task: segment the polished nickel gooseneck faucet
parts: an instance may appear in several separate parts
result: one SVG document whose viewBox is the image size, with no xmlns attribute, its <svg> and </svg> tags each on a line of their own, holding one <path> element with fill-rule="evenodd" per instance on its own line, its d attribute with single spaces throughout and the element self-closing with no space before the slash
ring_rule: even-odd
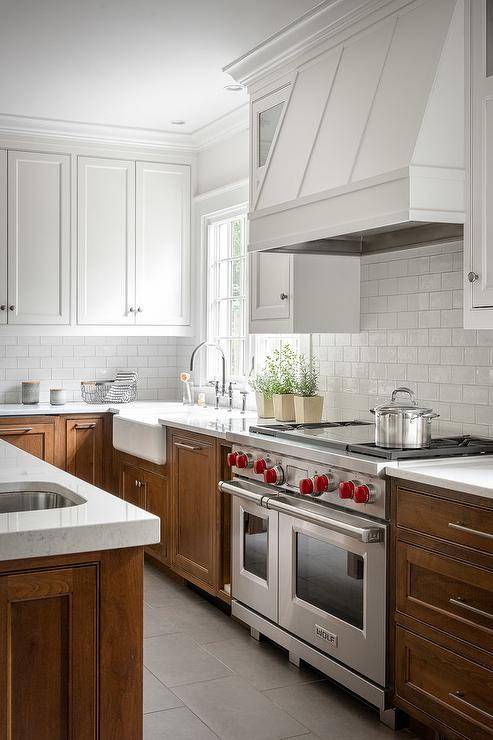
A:
<svg viewBox="0 0 493 740">
<path fill-rule="evenodd" d="M 222 374 L 221 389 L 220 395 L 224 396 L 226 392 L 226 360 L 225 355 L 220 345 L 205 341 L 197 345 L 193 350 L 190 361 L 190 373 L 192 373 L 194 369 L 194 362 L 197 352 L 203 347 L 213 347 L 220 353 L 221 357 Z M 216 408 L 219 408 L 219 383 L 216 381 L 215 385 L 216 389 Z"/>
</svg>

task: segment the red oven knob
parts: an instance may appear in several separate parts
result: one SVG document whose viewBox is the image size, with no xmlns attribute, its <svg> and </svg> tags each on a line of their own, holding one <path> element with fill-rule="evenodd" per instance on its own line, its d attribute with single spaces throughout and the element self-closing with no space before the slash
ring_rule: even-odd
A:
<svg viewBox="0 0 493 740">
<path fill-rule="evenodd" d="M 313 483 L 312 479 L 308 478 L 304 478 L 299 481 L 299 489 L 300 493 L 304 495 L 308 495 L 312 493 L 314 489 Z"/>
<path fill-rule="evenodd" d="M 266 469 L 263 474 L 264 478 L 264 482 L 270 484 L 281 485 L 284 481 L 284 473 L 280 465 L 274 467 Z"/>
<path fill-rule="evenodd" d="M 344 481 L 339 484 L 339 497 L 342 499 L 352 499 L 354 495 L 355 488 L 359 485 L 359 481 L 355 481 L 349 480 L 351 481 Z"/>
<path fill-rule="evenodd" d="M 372 503 L 375 499 L 375 494 L 371 485 L 362 484 L 358 486 L 354 492 L 354 501 L 359 504 L 363 504 Z"/>
<path fill-rule="evenodd" d="M 241 469 L 243 469 L 252 467 L 252 461 L 251 456 L 245 453 L 237 453 L 236 460 L 236 466 Z"/>
<path fill-rule="evenodd" d="M 233 467 L 236 465 L 237 461 L 237 453 L 235 452 L 231 452 L 227 454 L 227 463 L 229 467 Z"/>
<path fill-rule="evenodd" d="M 263 458 L 259 458 L 253 462 L 253 469 L 256 474 L 263 474 L 267 468 L 267 461 Z"/>
<path fill-rule="evenodd" d="M 313 481 L 314 494 L 319 494 L 323 493 L 327 491 L 329 486 L 329 480 L 327 476 L 323 474 L 314 476 Z"/>
</svg>

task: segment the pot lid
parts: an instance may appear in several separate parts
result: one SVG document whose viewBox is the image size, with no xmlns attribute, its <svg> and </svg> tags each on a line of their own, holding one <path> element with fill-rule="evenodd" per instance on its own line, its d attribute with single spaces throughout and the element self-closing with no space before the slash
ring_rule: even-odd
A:
<svg viewBox="0 0 493 740">
<path fill-rule="evenodd" d="M 392 393 L 391 400 L 372 409 L 372 412 L 385 413 L 408 413 L 412 415 L 421 415 L 426 413 L 433 412 L 433 408 L 422 407 L 418 406 L 416 399 L 412 390 L 406 387 L 397 387 Z M 406 398 L 397 399 L 399 394 L 408 396 Z"/>
</svg>

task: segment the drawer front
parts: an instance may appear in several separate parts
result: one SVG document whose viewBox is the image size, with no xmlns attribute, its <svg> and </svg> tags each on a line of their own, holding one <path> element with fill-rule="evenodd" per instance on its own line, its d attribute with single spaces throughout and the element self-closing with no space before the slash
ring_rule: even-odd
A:
<svg viewBox="0 0 493 740">
<path fill-rule="evenodd" d="M 408 631 L 398 627 L 396 631 L 396 695 L 409 702 L 472 740 L 480 740 L 493 737 L 493 672 Z"/>
<path fill-rule="evenodd" d="M 397 542 L 397 571 L 396 606 L 397 610 L 493 653 L 493 572 L 488 571 L 402 542 Z"/>
<path fill-rule="evenodd" d="M 466 504 L 457 503 L 410 491 L 402 488 L 397 488 L 397 510 L 396 523 L 398 527 L 403 527 L 426 534 L 432 535 L 451 542 L 493 554 L 493 512 Z"/>
</svg>

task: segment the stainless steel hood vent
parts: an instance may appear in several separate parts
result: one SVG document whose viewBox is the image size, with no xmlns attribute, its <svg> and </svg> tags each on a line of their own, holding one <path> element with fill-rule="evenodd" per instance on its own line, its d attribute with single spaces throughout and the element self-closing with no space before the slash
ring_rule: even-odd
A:
<svg viewBox="0 0 493 740">
<path fill-rule="evenodd" d="M 341 0 L 322 3 L 299 21 L 227 68 L 236 80 L 247 85 L 252 101 L 252 162 L 250 215 L 250 250 L 358 254 L 462 237 L 464 214 L 464 0 Z M 265 163 L 254 162 L 260 113 L 281 98 L 285 102 Z"/>
</svg>

